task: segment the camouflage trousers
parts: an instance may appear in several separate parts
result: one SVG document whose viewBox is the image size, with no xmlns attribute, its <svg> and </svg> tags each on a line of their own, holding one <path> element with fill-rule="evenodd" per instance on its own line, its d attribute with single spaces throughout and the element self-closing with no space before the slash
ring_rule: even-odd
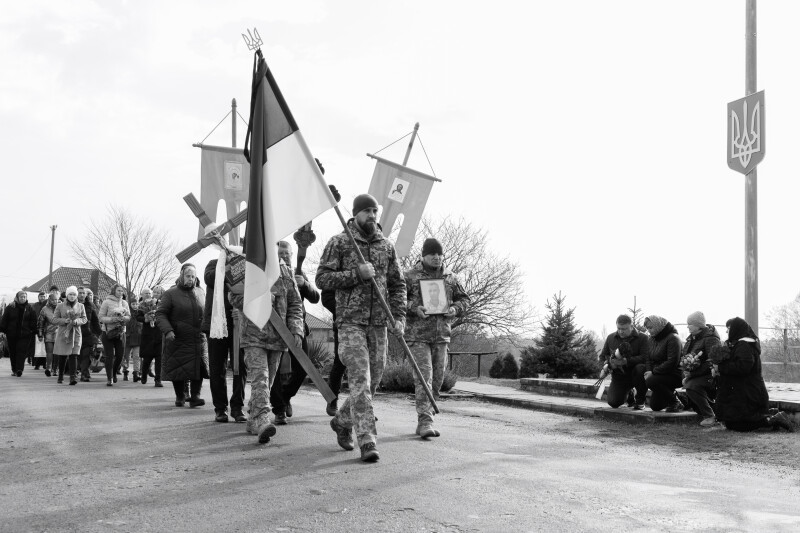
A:
<svg viewBox="0 0 800 533">
<path fill-rule="evenodd" d="M 372 402 L 373 395 L 381 380 L 386 361 L 387 335 L 386 327 L 365 326 L 346 324 L 338 328 L 340 360 L 347 367 L 350 396 L 341 406 L 335 418 L 339 426 L 355 429 L 359 447 L 367 443 L 376 443 L 377 433 Z"/>
<path fill-rule="evenodd" d="M 258 428 L 262 423 L 267 422 L 270 409 L 269 397 L 272 384 L 277 372 L 281 357 L 283 351 L 270 350 L 258 347 L 244 347 L 244 359 L 248 376 L 251 380 L 251 389 L 248 407 L 249 413 L 248 428 Z"/>
<path fill-rule="evenodd" d="M 409 347 L 424 379 L 431 391 L 435 400 L 439 399 L 439 391 L 442 385 L 448 356 L 448 342 L 433 343 L 413 342 Z M 416 373 L 414 372 L 416 409 L 418 416 L 418 425 L 432 424 L 434 412 L 432 406 Z"/>
</svg>

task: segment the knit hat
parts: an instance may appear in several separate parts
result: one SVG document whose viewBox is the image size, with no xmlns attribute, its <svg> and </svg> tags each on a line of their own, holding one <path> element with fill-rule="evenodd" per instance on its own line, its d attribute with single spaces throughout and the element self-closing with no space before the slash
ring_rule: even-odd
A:
<svg viewBox="0 0 800 533">
<path fill-rule="evenodd" d="M 443 255 L 443 249 L 441 243 L 437 239 L 433 238 L 427 238 L 423 243 L 421 255 L 424 256 L 432 254 L 436 254 Z"/>
<path fill-rule="evenodd" d="M 650 315 L 645 319 L 644 323 L 646 327 L 649 325 L 653 330 L 652 334 L 657 335 L 661 332 L 668 323 L 667 319 L 657 315 Z"/>
<path fill-rule="evenodd" d="M 355 197 L 353 204 L 352 214 L 355 216 L 361 211 L 368 208 L 378 208 L 378 203 L 376 199 L 369 194 L 362 194 Z"/>
<path fill-rule="evenodd" d="M 704 315 L 701 311 L 697 311 L 690 314 L 687 319 L 687 325 L 691 326 L 695 326 L 699 328 L 703 328 L 706 327 L 706 320 Z"/>
</svg>

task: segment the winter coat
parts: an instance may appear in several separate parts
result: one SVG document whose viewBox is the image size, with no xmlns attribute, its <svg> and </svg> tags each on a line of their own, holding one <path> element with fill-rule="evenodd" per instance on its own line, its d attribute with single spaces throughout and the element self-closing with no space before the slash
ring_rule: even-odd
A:
<svg viewBox="0 0 800 533">
<path fill-rule="evenodd" d="M 48 303 L 41 309 L 39 317 L 37 327 L 40 336 L 42 336 L 45 342 L 55 342 L 55 338 L 58 325 L 54 321 L 56 308 L 59 302 L 53 304 L 48 298 Z"/>
<path fill-rule="evenodd" d="M 420 260 L 416 265 L 404 273 L 404 279 L 406 287 L 407 303 L 405 338 L 410 345 L 416 342 L 433 343 L 450 343 L 451 327 L 456 317 L 463 315 L 467 310 L 470 300 L 456 275 L 451 271 L 443 266 L 435 271 L 429 271 L 425 269 L 423 264 Z M 431 279 L 443 279 L 447 300 L 455 311 L 455 316 L 449 317 L 440 314 L 430 315 L 425 318 L 420 318 L 416 311 L 418 307 L 423 306 L 420 280 L 428 280 Z"/>
<path fill-rule="evenodd" d="M 696 334 L 688 336 L 681 352 L 682 356 L 692 353 L 696 354 L 702 351 L 700 358 L 701 364 L 695 369 L 689 372 L 689 379 L 704 376 L 711 377 L 711 364 L 708 358 L 713 348 L 721 344 L 720 337 L 718 333 L 713 325 L 708 325 Z"/>
<path fill-rule="evenodd" d="M 292 271 L 281 261 L 280 268 L 281 274 L 279 278 L 271 288 L 271 293 L 274 297 L 272 307 L 283 319 L 292 334 L 303 336 L 304 332 L 302 301 Z M 284 351 L 288 348 L 270 321 L 261 330 L 245 316 L 243 325 L 240 343 L 240 348 L 257 347 L 269 350 Z M 241 311 L 243 307 L 243 295 L 230 293 L 230 297 L 234 308 Z"/>
<path fill-rule="evenodd" d="M 162 379 L 169 381 L 200 380 L 209 377 L 207 353 L 204 349 L 204 336 L 201 329 L 203 318 L 203 292 L 195 287 L 186 287 L 181 284 L 172 287 L 165 292 L 156 311 L 156 324 L 164 336 L 171 332 L 176 335 L 173 341 L 165 341 L 164 352 L 162 358 Z"/>
<path fill-rule="evenodd" d="M 745 337 L 738 340 L 730 350 L 730 357 L 718 364 L 719 375 L 715 410 L 717 419 L 723 421 L 757 421 L 765 417 L 768 409 L 769 397 L 762 375 L 762 368 L 760 356 L 761 350 L 757 340 L 749 337 Z"/>
<path fill-rule="evenodd" d="M 342 324 L 351 324 L 369 326 L 385 326 L 389 323 L 374 291 L 371 281 L 361 279 L 358 273 L 359 259 L 347 234 L 343 232 L 331 238 L 324 249 L 316 275 L 316 284 L 321 290 L 336 289 L 336 323 L 340 328 Z M 354 219 L 350 219 L 347 224 L 366 261 L 373 264 L 375 271 L 374 280 L 385 299 L 395 320 L 405 322 L 406 310 L 406 287 L 393 244 L 384 237 L 379 229 L 369 238 L 359 228 Z"/>
<path fill-rule="evenodd" d="M 627 362 L 624 366 L 612 369 L 612 374 L 618 374 L 620 375 L 632 372 L 637 365 L 645 363 L 650 350 L 650 340 L 648 336 L 633 328 L 631 335 L 625 338 L 619 336 L 618 331 L 608 336 L 600 353 L 599 359 L 602 364 L 608 364 L 612 356 L 623 343 L 627 343 L 630 348 L 630 354 L 625 358 Z"/>
<path fill-rule="evenodd" d="M 159 303 L 154 297 L 150 299 L 139 303 L 139 308 L 135 315 L 136 322 L 141 323 L 140 338 L 140 356 L 150 358 L 160 356 L 162 352 L 162 334 L 154 318 L 152 327 L 146 316 L 150 311 L 156 311 Z"/>
<path fill-rule="evenodd" d="M 85 301 L 83 303 L 87 318 L 87 323 L 82 326 L 81 329 L 84 347 L 89 344 L 93 345 L 97 344 L 99 336 L 102 334 L 102 330 L 98 316 L 98 310 L 95 304 Z"/>
<path fill-rule="evenodd" d="M 15 300 L 7 306 L 0 320 L 0 333 L 5 333 L 9 340 L 15 340 L 33 337 L 37 331 L 37 317 L 32 307 L 29 303 L 21 304 Z"/>
<path fill-rule="evenodd" d="M 87 322 L 86 312 L 84 305 L 76 301 L 71 307 L 66 299 L 57 306 L 54 315 L 54 320 L 58 326 L 55 338 L 55 343 L 53 353 L 57 355 L 62 355 L 79 354 L 82 343 L 82 339 L 81 326 Z M 77 318 L 78 324 L 73 323 Z"/>
<path fill-rule="evenodd" d="M 107 332 L 113 329 L 122 328 L 124 334 L 125 327 L 131 316 L 130 310 L 126 300 L 109 295 L 102 302 L 98 316 L 99 321 L 102 325 L 103 331 Z M 125 320 L 120 324 L 119 320 L 120 317 Z"/>
<path fill-rule="evenodd" d="M 133 315 L 129 320 L 126 327 L 126 339 L 125 346 L 138 347 L 141 343 L 141 335 L 143 327 L 143 322 L 139 321 L 137 316 Z"/>
<path fill-rule="evenodd" d="M 681 341 L 674 327 L 671 323 L 667 323 L 663 330 L 650 339 L 650 350 L 645 362 L 646 366 L 646 371 L 650 371 L 657 375 L 674 375 L 681 379 L 682 375 L 679 365 L 682 346 Z"/>
<path fill-rule="evenodd" d="M 209 334 L 212 316 L 214 288 L 215 288 L 217 259 L 212 259 L 207 265 L 204 272 L 204 279 L 207 289 L 205 296 L 204 313 L 203 322 L 201 328 L 204 333 Z M 225 316 L 228 329 L 228 334 L 231 335 L 233 329 L 232 306 L 229 299 L 229 287 L 225 283 L 223 291 Z"/>
</svg>

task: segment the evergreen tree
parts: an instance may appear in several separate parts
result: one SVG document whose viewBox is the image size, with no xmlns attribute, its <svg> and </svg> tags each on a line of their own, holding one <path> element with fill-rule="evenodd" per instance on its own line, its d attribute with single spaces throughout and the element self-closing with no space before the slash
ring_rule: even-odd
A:
<svg viewBox="0 0 800 533">
<path fill-rule="evenodd" d="M 591 334 L 583 332 L 575 323 L 574 308 L 567 308 L 565 304 L 566 297 L 559 293 L 545 304 L 549 313 L 542 327 L 542 335 L 534 341 L 535 346 L 525 350 L 522 357 L 522 365 L 519 376 L 532 376 L 539 373 L 548 373 L 555 377 L 570 377 L 575 374 L 581 377 L 591 376 L 596 373 L 598 365 L 596 347 Z"/>
<path fill-rule="evenodd" d="M 517 362 L 513 355 L 509 352 L 502 358 L 502 364 L 501 377 L 508 379 L 517 379 L 519 372 L 519 367 Z"/>
<path fill-rule="evenodd" d="M 491 366 L 489 370 L 489 376 L 492 378 L 501 378 L 503 373 L 503 359 L 498 355 L 495 359 Z"/>
</svg>

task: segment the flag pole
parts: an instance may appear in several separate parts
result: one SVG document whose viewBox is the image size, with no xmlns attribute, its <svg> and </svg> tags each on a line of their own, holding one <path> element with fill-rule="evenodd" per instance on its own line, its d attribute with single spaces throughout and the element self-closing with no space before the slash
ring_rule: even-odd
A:
<svg viewBox="0 0 800 533">
<path fill-rule="evenodd" d="M 406 355 L 410 361 L 413 369 L 418 378 L 421 385 L 432 406 L 435 413 L 440 412 L 437 404 L 411 352 L 402 335 L 396 337 L 403 348 Z M 348 237 L 356 252 L 359 264 L 365 264 L 366 261 L 353 236 L 337 204 L 334 208 L 341 223 Z M 374 293 L 378 296 L 379 302 L 393 329 L 395 326 L 396 322 L 387 303 L 374 278 L 370 279 Z M 410 142 L 409 149 L 412 147 Z M 415 133 L 418 126 L 415 129 Z"/>
<path fill-rule="evenodd" d="M 420 125 L 418 121 L 414 127 L 410 141 L 403 161 L 402 166 L 406 166 L 408 161 L 413 144 L 417 135 L 418 130 Z"/>
</svg>

